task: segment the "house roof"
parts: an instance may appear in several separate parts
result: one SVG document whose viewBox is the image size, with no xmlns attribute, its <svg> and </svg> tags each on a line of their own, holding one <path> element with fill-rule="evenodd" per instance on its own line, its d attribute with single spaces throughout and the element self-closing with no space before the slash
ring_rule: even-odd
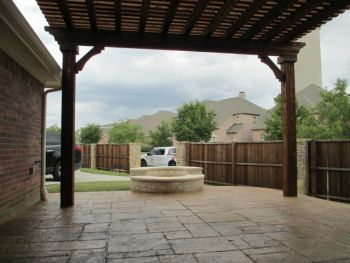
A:
<svg viewBox="0 0 350 263">
<path fill-rule="evenodd" d="M 315 107 L 322 99 L 321 95 L 322 91 L 326 91 L 325 90 L 317 85 L 313 84 L 310 85 L 300 91 L 296 93 L 296 99 L 299 105 L 301 105 L 308 109 L 311 109 Z"/>
<path fill-rule="evenodd" d="M 18 9 L 12 1 L 0 1 L 0 36 L 1 34 L 0 43 L 0 48 L 27 71 L 47 88 L 57 88 L 61 87 L 61 69 L 39 38 L 35 33 Z"/>
<path fill-rule="evenodd" d="M 206 100 L 202 102 L 207 106 L 207 108 L 214 111 L 216 115 L 215 118 L 218 126 L 219 126 L 235 114 L 243 114 L 243 113 L 247 114 L 260 115 L 266 113 L 266 110 L 247 100 L 240 97 L 231 98 L 217 101 Z"/>
<path fill-rule="evenodd" d="M 303 45 L 291 42 L 301 37 L 349 8 L 349 1 L 304 1 L 299 0 L 283 1 L 220 0 L 216 1 L 204 0 L 161 0 L 157 1 L 143 0 L 106 0 L 102 1 L 92 0 L 58 0 L 54 1 L 36 0 L 49 24 L 48 31 L 53 35 L 60 45 L 77 45 L 116 47 L 141 48 L 214 52 L 267 55 L 274 55 L 297 54 Z"/>
<path fill-rule="evenodd" d="M 162 121 L 169 121 L 176 116 L 176 114 L 172 112 L 168 111 L 159 111 L 152 115 L 144 115 L 136 119 L 132 120 L 130 120 L 131 123 L 135 123 L 141 125 L 143 129 L 144 132 L 149 132 L 147 131 L 153 130 L 158 126 L 160 125 Z"/>
</svg>

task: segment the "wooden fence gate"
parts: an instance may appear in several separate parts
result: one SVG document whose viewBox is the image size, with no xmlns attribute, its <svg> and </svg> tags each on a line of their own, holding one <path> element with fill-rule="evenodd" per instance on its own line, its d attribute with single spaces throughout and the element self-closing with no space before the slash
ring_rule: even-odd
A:
<svg viewBox="0 0 350 263">
<path fill-rule="evenodd" d="M 223 184 L 233 184 L 253 186 L 273 188 L 282 189 L 282 166 L 282 144 L 279 140 L 272 142 L 260 142 L 238 143 L 187 143 L 187 163 L 191 166 L 199 166 L 204 169 L 205 179 L 208 182 Z"/>
<path fill-rule="evenodd" d="M 350 140 L 321 140 L 317 141 L 309 141 L 309 177 L 310 181 L 309 185 L 310 187 L 309 192 L 314 196 L 331 199 L 350 201 Z"/>
</svg>

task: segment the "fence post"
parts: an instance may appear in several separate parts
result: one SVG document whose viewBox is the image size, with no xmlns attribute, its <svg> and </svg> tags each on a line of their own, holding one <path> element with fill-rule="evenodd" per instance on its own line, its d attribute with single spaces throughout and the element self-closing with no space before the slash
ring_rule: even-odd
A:
<svg viewBox="0 0 350 263">
<path fill-rule="evenodd" d="M 176 148 L 176 162 L 177 166 L 186 166 L 187 164 L 187 142 L 177 141 L 176 142 L 175 140 L 174 145 Z"/>
<path fill-rule="evenodd" d="M 236 183 L 236 163 L 235 165 L 236 161 L 235 148 L 235 144 L 233 141 L 232 146 L 232 184 L 235 185 Z"/>
<path fill-rule="evenodd" d="M 316 145 L 316 141 L 312 140 L 310 143 L 310 157 L 311 175 L 311 192 L 312 196 L 317 196 L 317 159 L 316 150 L 317 152 Z"/>
<path fill-rule="evenodd" d="M 305 139 L 298 139 L 297 142 L 297 184 L 298 194 L 300 194 L 304 195 L 309 193 L 309 173 L 308 148 L 308 144 L 309 140 Z"/>
<path fill-rule="evenodd" d="M 96 144 L 91 144 L 89 145 L 90 149 L 90 168 L 95 169 L 96 169 L 96 157 L 97 159 L 96 152 Z"/>
<path fill-rule="evenodd" d="M 128 143 L 129 151 L 129 173 L 131 168 L 140 167 L 141 165 L 141 157 L 140 159 L 141 153 L 141 145 L 137 143 L 130 143 L 129 145 Z"/>
<path fill-rule="evenodd" d="M 191 144 L 192 143 L 188 142 L 186 144 L 186 165 L 189 166 L 190 166 L 191 162 Z"/>
</svg>

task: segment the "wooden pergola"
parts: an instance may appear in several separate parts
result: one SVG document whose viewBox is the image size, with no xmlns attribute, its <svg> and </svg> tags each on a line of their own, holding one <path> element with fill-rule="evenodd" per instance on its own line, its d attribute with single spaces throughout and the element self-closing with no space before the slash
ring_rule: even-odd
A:
<svg viewBox="0 0 350 263">
<path fill-rule="evenodd" d="M 283 196 L 297 196 L 296 138 L 294 64 L 297 60 L 297 55 L 304 44 L 294 41 L 350 8 L 350 0 L 214 0 L 72 0 L 36 0 L 49 24 L 47 31 L 53 35 L 58 43 L 63 54 L 62 81 L 62 160 L 61 207 L 74 206 L 74 162 L 73 157 L 75 121 L 75 77 L 91 57 L 99 53 L 106 47 L 193 51 L 256 55 L 271 68 L 276 77 L 281 83 L 283 113 Z M 92 46 L 91 50 L 78 61 L 75 61 L 79 46 Z M 268 56 L 278 56 L 279 68 Z"/>
</svg>

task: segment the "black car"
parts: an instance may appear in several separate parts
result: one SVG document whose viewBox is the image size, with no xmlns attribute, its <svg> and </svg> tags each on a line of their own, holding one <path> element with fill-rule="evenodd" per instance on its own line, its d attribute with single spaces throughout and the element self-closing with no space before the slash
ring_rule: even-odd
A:
<svg viewBox="0 0 350 263">
<path fill-rule="evenodd" d="M 61 136 L 56 134 L 48 133 L 46 135 L 46 174 L 52 174 L 54 179 L 58 181 L 60 181 L 61 177 Z M 79 169 L 81 165 L 81 149 L 79 146 L 75 146 L 74 150 L 75 166 L 75 170 Z"/>
</svg>

